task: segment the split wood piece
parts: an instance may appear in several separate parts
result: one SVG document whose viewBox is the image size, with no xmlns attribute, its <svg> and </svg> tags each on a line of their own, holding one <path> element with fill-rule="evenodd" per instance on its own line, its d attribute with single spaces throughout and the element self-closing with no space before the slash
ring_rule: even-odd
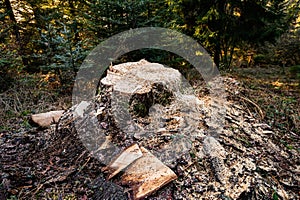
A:
<svg viewBox="0 0 300 200">
<path fill-rule="evenodd" d="M 121 177 L 121 183 L 125 185 L 130 185 L 133 190 L 133 197 L 135 200 L 143 198 L 153 193 L 163 186 L 176 179 L 177 179 L 177 175 L 168 167 L 165 165 L 157 158 L 145 148 L 141 147 L 142 154 L 144 155 L 129 166 Z"/>
<path fill-rule="evenodd" d="M 108 178 L 109 180 L 132 163 L 139 158 L 143 156 L 143 154 L 137 144 L 133 144 L 125 149 L 121 154 L 117 156 L 115 160 L 114 160 L 106 167 L 101 170 L 106 171 L 108 171 L 110 174 Z"/>
<path fill-rule="evenodd" d="M 51 125 L 53 123 L 57 123 L 64 112 L 64 110 L 60 110 L 56 111 L 52 111 L 44 113 L 35 114 L 31 116 L 32 121 L 38 125 L 42 127 L 47 127 Z"/>
</svg>

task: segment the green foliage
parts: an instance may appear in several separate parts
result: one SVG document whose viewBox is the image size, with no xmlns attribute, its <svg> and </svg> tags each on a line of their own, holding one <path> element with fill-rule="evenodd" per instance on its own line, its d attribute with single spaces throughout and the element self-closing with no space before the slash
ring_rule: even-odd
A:
<svg viewBox="0 0 300 200">
<path fill-rule="evenodd" d="M 132 28 L 154 26 L 167 27 L 171 20 L 173 13 L 168 11 L 173 7 L 171 5 L 169 8 L 167 2 L 163 1 L 145 0 L 136 1 L 106 0 L 89 0 L 88 3 L 89 7 L 87 11 L 84 13 L 84 17 L 88 20 L 87 26 L 89 31 L 91 31 L 94 35 L 94 40 L 97 42 L 101 41 L 113 35 Z"/>
<path fill-rule="evenodd" d="M 266 59 L 266 55 L 262 54 L 256 54 L 253 59 L 255 63 L 261 63 L 265 62 L 267 58 Z"/>
<path fill-rule="evenodd" d="M 300 65 L 295 65 L 297 66 L 293 66 L 289 68 L 290 73 L 293 78 L 297 78 L 299 82 L 299 85 L 298 85 L 300 88 Z"/>
<path fill-rule="evenodd" d="M 299 74 L 300 72 L 300 65 L 298 65 L 290 67 L 290 72 L 293 74 Z"/>
<path fill-rule="evenodd" d="M 144 117 L 148 115 L 148 110 L 146 106 L 142 103 L 136 103 L 135 105 L 134 103 L 132 110 L 133 110 L 133 114 L 138 116 L 140 117 Z"/>
<path fill-rule="evenodd" d="M 15 1 L 8 1 L 13 5 L 11 9 L 1 2 L 0 16 L 1 20 L 1 31 L 0 39 L 6 46 L 11 40 L 16 45 L 0 59 L 0 65 L 23 66 L 27 71 L 38 72 L 42 67 L 43 71 L 53 70 L 63 79 L 61 71 L 71 71 L 76 72 L 81 63 L 89 51 L 102 41 L 113 35 L 132 28 L 155 26 L 177 29 L 195 38 L 204 45 L 214 58 L 216 64 L 228 69 L 233 59 L 233 55 L 236 49 L 247 44 L 254 46 L 265 41 L 273 41 L 284 32 L 299 14 L 299 0 L 291 2 L 276 0 L 269 1 L 251 0 L 226 0 L 222 1 L 200 0 L 164 0 L 159 2 L 152 0 L 130 1 L 112 0 L 88 0 L 82 1 L 76 0 L 60 1 L 38 0 L 19 0 L 17 6 Z M 156 60 L 164 60 L 169 55 L 165 52 L 162 56 L 156 54 Z M 290 52 L 291 48 L 297 53 L 297 46 L 288 45 L 286 52 Z M 278 55 L 288 55 L 281 49 L 276 51 Z M 7 58 L 12 54 L 9 52 L 14 52 L 12 62 Z M 148 53 L 155 54 L 155 50 Z M 183 61 L 179 60 L 178 65 Z"/>
<path fill-rule="evenodd" d="M 274 191 L 272 195 L 273 200 L 278 200 L 279 198 L 278 194 L 275 188 Z"/>
<path fill-rule="evenodd" d="M 41 45 L 41 50 L 33 55 L 36 59 L 40 61 L 42 69 L 46 71 L 53 70 L 60 76 L 60 81 L 65 81 L 61 74 L 60 70 L 67 71 L 71 70 L 75 73 L 79 68 L 88 51 L 89 50 L 82 48 L 82 41 L 75 42 L 71 40 L 72 34 L 70 28 L 67 24 L 59 23 L 59 25 L 54 26 L 50 24 L 45 27 L 48 29 L 41 31 L 41 40 L 35 41 Z"/>
<path fill-rule="evenodd" d="M 290 66 L 300 64 L 300 27 L 299 29 L 293 30 L 290 31 L 289 34 L 284 34 L 278 41 L 274 49 L 275 60 L 279 63 L 283 63 L 287 66 Z"/>
<path fill-rule="evenodd" d="M 1 84 L 0 92 L 4 92 L 6 90 L 10 88 L 11 83 L 15 81 L 16 74 L 17 74 L 21 71 L 23 67 L 21 58 L 20 57 L 17 53 L 16 51 L 9 49 L 9 47 L 0 44 L 0 52 L 1 50 L 0 59 L 0 86 Z"/>
<path fill-rule="evenodd" d="M 17 200 L 18 199 L 17 196 L 13 195 L 12 195 L 6 200 Z"/>
<path fill-rule="evenodd" d="M 271 2 L 267 1 L 257 1 L 253 0 L 243 1 L 229 0 L 221 1 L 199 0 L 195 1 L 187 0 L 181 0 L 181 12 L 183 13 L 186 30 L 188 34 L 192 35 L 200 41 L 210 52 L 214 56 L 214 60 L 217 66 L 229 67 L 232 61 L 232 57 L 234 52 L 234 48 L 244 44 L 244 42 L 254 45 L 268 41 L 273 41 L 287 29 L 291 21 L 291 17 L 288 17 L 287 10 L 287 5 L 281 1 L 275 0 Z"/>
<path fill-rule="evenodd" d="M 18 75 L 23 68 L 22 59 L 18 53 L 19 48 L 16 44 L 16 38 L 12 36 L 13 34 L 13 24 L 9 18 L 8 13 L 3 7 L 4 7 L 3 2 L 0 2 L 0 57 L 0 83 L 1 87 L 0 89 L 0 93 L 3 92 L 8 89 L 15 80 L 15 76 Z"/>
<path fill-rule="evenodd" d="M 285 67 L 296 66 L 300 64 L 300 29 L 292 27 L 289 31 L 281 36 L 276 42 L 277 43 L 266 43 L 258 48 L 257 49 L 257 54 L 254 58 L 255 64 L 257 65 L 266 63 L 276 65 L 282 66 L 284 71 Z M 297 74 L 296 72 L 295 75 Z"/>
</svg>

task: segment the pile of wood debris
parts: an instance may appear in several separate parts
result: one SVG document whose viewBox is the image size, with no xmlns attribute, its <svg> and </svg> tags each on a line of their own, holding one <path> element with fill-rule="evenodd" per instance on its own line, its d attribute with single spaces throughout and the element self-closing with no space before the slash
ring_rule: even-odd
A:
<svg viewBox="0 0 300 200">
<path fill-rule="evenodd" d="M 23 197 L 29 197 L 40 194 L 41 190 L 51 191 L 53 187 L 75 192 L 81 198 L 104 199 L 249 199 L 298 199 L 300 175 L 299 136 L 289 132 L 283 136 L 276 132 L 269 126 L 263 122 L 263 111 L 253 102 L 244 96 L 243 88 L 234 78 L 222 77 L 227 95 L 226 103 L 205 95 L 193 94 L 182 78 L 180 73 L 176 70 L 142 60 L 138 62 L 112 66 L 104 79 L 101 80 L 101 91 L 92 101 L 80 103 L 64 113 L 54 130 L 47 132 L 47 137 L 42 141 L 35 141 L 35 148 L 29 145 L 31 153 L 27 150 L 30 156 L 26 156 L 29 162 L 37 163 L 31 170 L 38 172 L 24 190 Z M 223 130 L 215 129 L 216 123 L 211 116 L 224 117 Z M 284 137 L 293 138 L 295 142 L 292 149 L 279 142 Z M 6 168 L 4 185 L 11 190 L 13 183 Z M 122 107 L 123 96 L 129 103 L 128 107 Z M 2 143 L 3 152 L 10 148 Z M 211 128 L 219 133 L 212 136 Z M 26 174 L 25 170 L 27 166 L 23 164 L 22 173 Z M 227 113 L 222 113 L 223 108 Z"/>
</svg>

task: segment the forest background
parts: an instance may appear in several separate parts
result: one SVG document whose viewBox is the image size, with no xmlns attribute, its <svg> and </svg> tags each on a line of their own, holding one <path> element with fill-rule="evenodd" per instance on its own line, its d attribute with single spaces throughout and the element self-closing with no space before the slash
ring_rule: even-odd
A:
<svg viewBox="0 0 300 200">
<path fill-rule="evenodd" d="M 87 54 L 101 42 L 109 37 L 126 30 L 143 27 L 163 27 L 173 29 L 190 36 L 205 47 L 222 73 L 236 78 L 249 88 L 249 97 L 262 108 L 266 120 L 270 125 L 283 131 L 291 131 L 298 132 L 299 112 L 299 91 L 300 69 L 300 29 L 299 20 L 300 0 L 163 0 L 159 1 L 149 0 L 130 1 L 112 0 L 2 0 L 0 4 L 0 86 L 1 114 L 0 131 L 12 131 L 21 127 L 30 128 L 29 118 L 30 114 L 61 108 L 67 109 L 71 104 L 71 98 L 72 88 L 77 71 Z M 180 70 L 189 81 L 195 79 L 190 65 L 182 58 L 172 53 L 150 49 L 143 49 L 126 54 L 113 63 L 135 61 L 144 58 L 152 62 L 162 63 Z"/>
</svg>

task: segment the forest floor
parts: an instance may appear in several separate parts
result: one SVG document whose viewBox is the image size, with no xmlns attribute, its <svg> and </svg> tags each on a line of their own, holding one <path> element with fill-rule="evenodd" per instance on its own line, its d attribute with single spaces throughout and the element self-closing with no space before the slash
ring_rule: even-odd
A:
<svg viewBox="0 0 300 200">
<path fill-rule="evenodd" d="M 75 145 L 68 147 L 76 153 L 69 164 L 67 154 L 63 157 L 59 157 L 53 152 L 60 151 L 60 143 L 75 138 L 65 138 L 61 141 L 55 141 L 52 135 L 56 126 L 44 129 L 33 126 L 30 122 L 30 115 L 34 113 L 46 112 L 51 110 L 68 109 L 71 105 L 71 86 L 63 88 L 48 76 L 39 74 L 40 75 L 25 75 L 15 82 L 10 89 L 0 94 L 1 113 L 0 126 L 0 199 L 29 199 L 33 198 L 40 199 L 87 199 L 94 195 L 95 188 L 103 187 L 104 191 L 107 185 L 103 184 L 104 179 L 99 170 L 97 161 L 90 157 L 83 158 L 89 153 L 83 148 Z M 233 78 L 240 82 L 243 88 L 243 96 L 255 104 L 251 109 L 255 112 L 260 114 L 261 120 L 281 135 L 279 143 L 288 149 L 293 150 L 299 153 L 300 121 L 300 91 L 299 80 L 295 79 L 289 71 L 275 66 L 260 68 L 247 68 L 235 69 L 225 75 Z M 295 193 L 300 190 L 298 186 L 291 186 Z M 285 137 L 286 132 L 295 137 Z M 170 195 L 170 189 L 166 189 L 166 195 Z M 47 152 L 40 152 L 46 148 Z M 273 194 L 273 200 L 277 196 Z"/>
<path fill-rule="evenodd" d="M 271 67 L 257 68 L 246 68 L 234 69 L 231 73 L 226 75 L 233 77 L 243 84 L 249 99 L 253 100 L 262 109 L 264 121 L 273 128 L 283 133 L 291 131 L 299 134 L 300 128 L 300 83 L 299 79 L 296 79 L 294 74 L 291 73 L 288 68 L 284 70 L 278 66 L 269 66 Z"/>
</svg>

